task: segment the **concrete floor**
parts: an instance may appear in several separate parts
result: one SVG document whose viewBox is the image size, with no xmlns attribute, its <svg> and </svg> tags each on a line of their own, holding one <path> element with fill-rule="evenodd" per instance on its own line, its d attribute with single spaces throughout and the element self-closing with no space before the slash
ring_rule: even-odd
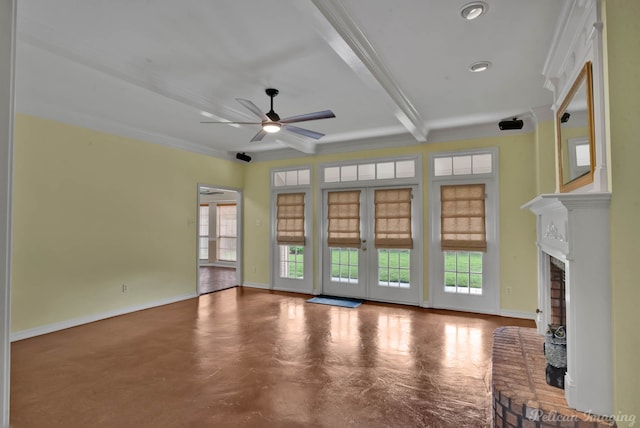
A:
<svg viewBox="0 0 640 428">
<path fill-rule="evenodd" d="M 309 296 L 238 287 L 163 306 L 12 343 L 11 426 L 17 428 L 76 427 L 485 427 L 490 421 L 490 360 L 493 329 L 502 325 L 534 326 L 530 321 L 366 302 L 355 309 L 304 303 Z"/>
</svg>

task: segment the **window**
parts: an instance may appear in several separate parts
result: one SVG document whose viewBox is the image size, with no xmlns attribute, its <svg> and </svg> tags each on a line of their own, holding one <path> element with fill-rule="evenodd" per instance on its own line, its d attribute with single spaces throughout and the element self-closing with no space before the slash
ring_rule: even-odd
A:
<svg viewBox="0 0 640 428">
<path fill-rule="evenodd" d="M 358 271 L 359 267 L 358 258 L 358 249 L 352 248 L 330 248 L 331 256 L 331 272 L 332 280 L 337 282 L 356 283 L 358 282 Z"/>
<path fill-rule="evenodd" d="M 327 166 L 320 170 L 324 172 L 323 180 L 325 183 L 356 182 L 357 181 L 382 180 L 405 178 L 416 178 L 416 159 L 405 159 L 403 160 L 373 162 L 367 161 L 367 163 L 357 164 L 350 163 L 338 166 Z"/>
<path fill-rule="evenodd" d="M 485 214 L 485 184 L 470 184 L 466 185 L 441 185 L 441 244 L 443 250 L 465 250 L 486 251 L 487 246 L 486 239 Z"/>
<path fill-rule="evenodd" d="M 305 242 L 305 232 L 304 225 L 305 221 L 304 210 L 305 207 L 304 200 L 305 193 L 279 193 L 277 197 L 276 205 L 277 211 L 276 239 L 279 244 L 296 244 L 304 246 Z"/>
<path fill-rule="evenodd" d="M 273 171 L 273 187 L 298 186 L 306 186 L 310 184 L 310 168 L 306 168 L 302 169 Z"/>
<path fill-rule="evenodd" d="M 475 294 L 482 294 L 483 270 L 483 253 L 479 252 L 459 251 L 446 251 L 444 267 L 445 271 L 445 291 L 452 293 Z"/>
<path fill-rule="evenodd" d="M 389 287 L 410 288 L 410 250 L 378 249 L 378 286 Z"/>
<path fill-rule="evenodd" d="M 434 158 L 433 169 L 434 176 L 439 177 L 467 175 L 489 174 L 493 172 L 492 154 L 488 153 L 481 153 L 479 154 L 470 154 L 450 156 L 439 156 Z"/>
<path fill-rule="evenodd" d="M 217 207 L 217 259 L 221 261 L 229 261 L 236 262 L 236 257 L 237 217 L 236 204 L 218 204 Z"/>
<path fill-rule="evenodd" d="M 360 248 L 360 190 L 355 191 L 338 191 L 328 192 L 328 232 L 327 243 L 329 247 L 350 248 Z"/>
<path fill-rule="evenodd" d="M 280 278 L 300 279 L 304 279 L 304 256 L 305 234 L 305 212 L 304 193 L 279 193 L 276 198 L 276 240 L 279 245 L 280 257 Z"/>
<path fill-rule="evenodd" d="M 378 286 L 391 287 L 410 288 L 410 251 L 413 247 L 411 224 L 411 205 L 412 193 L 410 188 L 402 188 L 400 189 L 387 189 L 375 190 L 374 195 L 375 227 L 375 246 L 378 252 Z"/>
<path fill-rule="evenodd" d="M 475 312 L 496 313 L 499 309 L 500 286 L 499 221 L 499 150 L 495 147 L 444 153 L 430 154 L 430 189 L 429 212 L 432 229 L 430 236 L 429 272 L 431 285 L 430 294 L 432 306 Z"/>
<path fill-rule="evenodd" d="M 375 216 L 375 248 L 396 248 L 409 249 L 413 248 L 412 234 L 411 229 L 411 200 L 412 196 L 410 187 L 401 189 L 393 189 L 375 190 L 374 196 Z"/>
<path fill-rule="evenodd" d="M 204 204 L 199 206 L 199 260 L 208 260 L 209 256 L 209 205 Z"/>
<path fill-rule="evenodd" d="M 279 274 L 280 278 L 299 279 L 304 279 L 304 246 L 290 245 L 279 245 L 280 255 L 279 259 L 280 261 L 280 272 Z"/>
<path fill-rule="evenodd" d="M 310 293 L 313 288 L 313 265 L 310 260 L 313 237 L 311 231 L 312 214 L 310 201 L 312 193 L 311 184 L 311 167 L 306 165 L 292 168 L 271 170 L 271 190 L 270 194 L 271 202 L 271 242 L 270 253 L 274 255 L 271 259 L 271 281 L 273 288 L 279 290 Z"/>
</svg>

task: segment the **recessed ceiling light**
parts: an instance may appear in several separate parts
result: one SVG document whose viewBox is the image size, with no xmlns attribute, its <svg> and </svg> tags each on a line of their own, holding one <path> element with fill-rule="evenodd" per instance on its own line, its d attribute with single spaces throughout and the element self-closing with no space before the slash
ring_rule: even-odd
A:
<svg viewBox="0 0 640 428">
<path fill-rule="evenodd" d="M 206 111 L 201 111 L 200 114 L 205 117 L 210 118 L 214 118 L 214 115 L 213 114 Z"/>
<path fill-rule="evenodd" d="M 469 68 L 469 71 L 474 72 L 481 72 L 487 70 L 491 65 L 492 64 L 488 61 L 482 61 L 471 64 Z"/>
<path fill-rule="evenodd" d="M 477 18 L 486 13 L 488 9 L 488 5 L 484 2 L 480 1 L 476 1 L 466 4 L 460 11 L 460 15 L 466 20 L 472 20 Z"/>
</svg>

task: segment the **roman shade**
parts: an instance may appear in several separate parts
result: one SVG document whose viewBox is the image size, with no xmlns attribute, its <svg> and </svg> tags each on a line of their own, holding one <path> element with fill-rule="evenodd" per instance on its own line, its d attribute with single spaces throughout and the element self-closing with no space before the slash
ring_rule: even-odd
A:
<svg viewBox="0 0 640 428">
<path fill-rule="evenodd" d="M 353 191 L 336 191 L 328 192 L 327 198 L 328 216 L 328 228 L 327 245 L 330 247 L 347 248 L 360 248 L 360 190 Z"/>
<path fill-rule="evenodd" d="M 304 214 L 304 193 L 281 193 L 277 195 L 277 229 L 276 240 L 278 244 L 285 245 L 305 245 Z"/>
<path fill-rule="evenodd" d="M 375 190 L 374 198 L 375 212 L 375 247 L 386 249 L 413 249 L 413 243 L 411 229 L 411 201 L 412 195 L 410 187 L 409 188 L 393 189 Z"/>
<path fill-rule="evenodd" d="M 443 251 L 486 251 L 487 247 L 486 238 L 485 215 L 485 184 L 468 184 L 466 185 L 451 185 L 441 186 L 441 245 Z"/>
</svg>

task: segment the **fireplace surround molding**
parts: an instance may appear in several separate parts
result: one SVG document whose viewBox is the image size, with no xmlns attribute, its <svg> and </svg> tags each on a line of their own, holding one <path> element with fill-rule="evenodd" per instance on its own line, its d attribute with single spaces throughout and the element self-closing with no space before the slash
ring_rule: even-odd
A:
<svg viewBox="0 0 640 428">
<path fill-rule="evenodd" d="M 531 210 L 537 218 L 538 274 L 538 332 L 544 334 L 550 321 L 550 255 L 565 263 L 566 312 L 567 326 L 567 372 L 565 376 L 565 396 L 570 407 L 585 412 L 602 415 L 612 414 L 613 404 L 610 277 L 609 210 L 611 194 L 606 192 L 591 192 L 587 193 L 542 194 L 521 207 Z"/>
</svg>

